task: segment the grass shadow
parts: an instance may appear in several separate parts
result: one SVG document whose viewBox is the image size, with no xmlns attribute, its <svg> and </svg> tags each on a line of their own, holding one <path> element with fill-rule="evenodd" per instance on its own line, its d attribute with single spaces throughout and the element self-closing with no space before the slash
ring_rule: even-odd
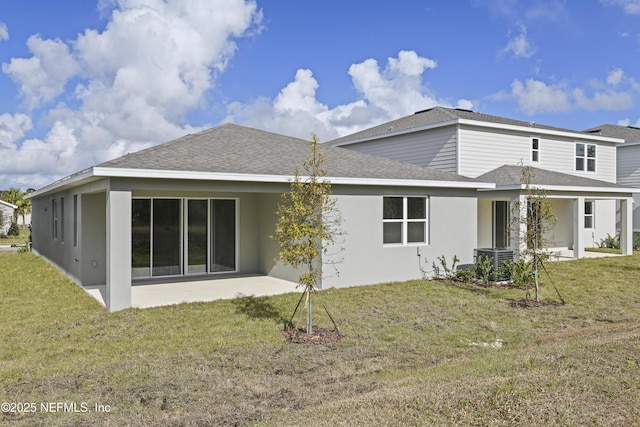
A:
<svg viewBox="0 0 640 427">
<path fill-rule="evenodd" d="M 243 314 L 252 319 L 265 320 L 272 320 L 277 323 L 284 325 L 288 325 L 289 321 L 282 314 L 270 301 L 270 297 L 256 297 L 252 295 L 250 296 L 242 296 L 233 300 L 233 304 L 235 305 L 236 313 Z"/>
</svg>

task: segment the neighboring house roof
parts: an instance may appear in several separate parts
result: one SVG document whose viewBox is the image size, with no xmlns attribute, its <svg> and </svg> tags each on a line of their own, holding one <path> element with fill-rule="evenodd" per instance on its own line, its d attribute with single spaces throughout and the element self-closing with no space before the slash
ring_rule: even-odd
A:
<svg viewBox="0 0 640 427">
<path fill-rule="evenodd" d="M 17 209 L 19 207 L 8 202 L 1 200 L 0 199 L 0 204 L 7 206 L 13 209 Z"/>
<path fill-rule="evenodd" d="M 637 189 L 608 182 L 532 167 L 529 167 L 532 173 L 530 185 L 537 187 L 542 187 L 557 191 L 562 190 L 579 191 L 602 192 L 615 192 L 628 193 L 638 191 Z M 497 190 L 503 189 L 524 188 L 522 180 L 522 166 L 512 165 L 504 165 L 478 177 L 478 180 L 497 183 Z"/>
<path fill-rule="evenodd" d="M 607 124 L 603 124 L 586 130 L 584 132 L 592 134 L 596 134 L 608 137 L 623 139 L 626 142 L 619 145 L 623 146 L 627 143 L 633 143 L 640 142 L 640 128 L 631 126 L 623 126 Z"/>
<path fill-rule="evenodd" d="M 339 146 L 371 139 L 375 139 L 394 135 L 461 123 L 500 127 L 535 129 L 538 133 L 570 134 L 582 137 L 593 138 L 592 134 L 568 129 L 543 125 L 533 122 L 529 122 L 490 115 L 463 109 L 439 107 L 435 107 L 423 111 L 419 111 L 412 115 L 395 120 L 343 137 L 330 141 L 329 144 Z M 607 139 L 598 135 L 596 139 Z"/>
<path fill-rule="evenodd" d="M 229 123 L 193 134 L 108 161 L 58 181 L 38 191 L 33 198 L 57 188 L 71 185 L 81 180 L 99 177 L 128 177 L 273 182 L 286 182 L 293 176 L 296 166 L 301 167 L 310 152 L 308 144 L 303 140 Z M 369 155 L 352 150 L 322 145 L 321 149 L 326 155 L 327 178 L 331 183 L 345 184 L 408 185 L 475 188 L 492 188 L 493 185 L 452 173 L 426 168 L 381 157 Z"/>
</svg>

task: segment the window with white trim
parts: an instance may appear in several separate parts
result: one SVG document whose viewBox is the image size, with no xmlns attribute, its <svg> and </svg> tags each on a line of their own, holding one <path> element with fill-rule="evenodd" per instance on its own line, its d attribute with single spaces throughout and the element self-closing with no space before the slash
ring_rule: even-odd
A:
<svg viewBox="0 0 640 427">
<path fill-rule="evenodd" d="M 428 236 L 427 215 L 427 204 L 428 198 L 424 197 L 411 197 L 392 196 L 388 197 L 383 197 L 383 244 L 395 244 L 399 245 L 416 244 L 423 244 L 427 243 Z"/>
<path fill-rule="evenodd" d="M 595 201 L 585 201 L 584 212 L 584 229 L 591 229 L 595 228 Z"/>
<path fill-rule="evenodd" d="M 52 219 L 52 238 L 57 240 L 58 236 L 58 220 L 57 203 L 56 199 L 52 199 L 51 201 Z"/>
<path fill-rule="evenodd" d="M 576 170 L 581 171 L 596 172 L 596 145 L 592 144 L 576 143 Z"/>
<path fill-rule="evenodd" d="M 76 247 L 78 246 L 78 199 L 77 195 L 73 195 L 73 246 Z"/>
<path fill-rule="evenodd" d="M 537 138 L 532 138 L 531 149 L 531 161 L 535 163 L 539 163 L 539 139 Z"/>
</svg>

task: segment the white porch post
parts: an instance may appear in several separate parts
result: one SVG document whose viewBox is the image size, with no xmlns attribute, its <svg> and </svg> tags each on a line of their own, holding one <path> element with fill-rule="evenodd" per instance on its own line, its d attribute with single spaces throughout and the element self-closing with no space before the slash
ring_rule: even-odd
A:
<svg viewBox="0 0 640 427">
<path fill-rule="evenodd" d="M 131 307 L 131 214 L 132 204 L 130 191 L 120 191 L 108 190 L 106 208 L 107 212 L 106 219 L 106 301 L 106 308 L 112 312 Z"/>
<path fill-rule="evenodd" d="M 584 245 L 582 237 L 584 229 L 584 213 L 585 197 L 579 197 L 574 200 L 573 238 L 573 250 L 575 259 L 584 258 Z"/>
<path fill-rule="evenodd" d="M 633 255 L 633 227 L 632 223 L 633 219 L 633 198 L 626 198 L 624 199 L 620 199 L 620 246 L 622 255 Z"/>
<path fill-rule="evenodd" d="M 514 252 L 514 260 L 518 260 L 523 252 L 526 251 L 526 241 L 527 225 L 526 221 L 527 213 L 527 198 L 523 195 L 518 195 L 511 199 L 510 207 L 511 211 L 511 217 L 513 221 L 510 238 L 511 242 L 511 248 Z M 516 207 L 519 203 L 519 211 L 516 213 Z"/>
</svg>

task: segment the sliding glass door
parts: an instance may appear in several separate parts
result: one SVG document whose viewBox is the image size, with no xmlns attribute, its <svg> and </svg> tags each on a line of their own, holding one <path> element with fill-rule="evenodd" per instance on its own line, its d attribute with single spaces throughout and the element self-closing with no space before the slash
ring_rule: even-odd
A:
<svg viewBox="0 0 640 427">
<path fill-rule="evenodd" d="M 235 200 L 219 199 L 211 200 L 211 228 L 212 232 L 211 239 L 211 244 L 212 252 L 210 272 L 236 271 L 236 267 L 235 263 L 236 259 L 236 246 L 235 235 L 236 237 L 235 222 L 236 213 L 235 206 Z"/>
<path fill-rule="evenodd" d="M 208 200 L 188 200 L 187 205 L 187 269 L 186 274 L 207 273 L 208 246 Z"/>
<path fill-rule="evenodd" d="M 132 278 L 143 277 L 149 277 L 151 274 L 151 199 L 132 199 Z"/>
<path fill-rule="evenodd" d="M 181 199 L 153 199 L 153 225 L 152 237 L 153 241 L 152 262 L 152 276 L 164 276 L 181 274 L 181 244 L 182 240 L 181 225 Z"/>
<path fill-rule="evenodd" d="M 132 278 L 198 274 L 236 271 L 237 244 L 236 213 L 236 199 L 188 199 L 148 198 L 132 200 Z"/>
</svg>

